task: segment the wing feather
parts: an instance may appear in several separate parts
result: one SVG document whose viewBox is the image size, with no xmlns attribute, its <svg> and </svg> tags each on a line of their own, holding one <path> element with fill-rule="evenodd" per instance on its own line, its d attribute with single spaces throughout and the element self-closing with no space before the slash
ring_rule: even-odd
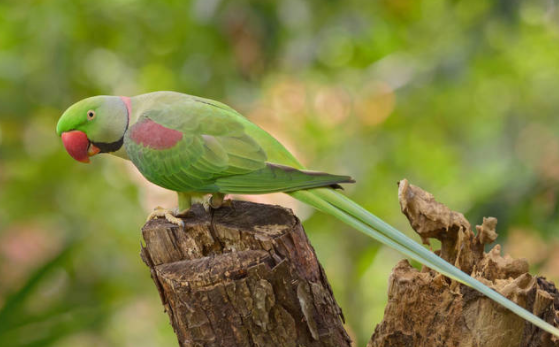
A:
<svg viewBox="0 0 559 347">
<path fill-rule="evenodd" d="M 211 192 L 256 194 L 282 191 L 286 192 L 323 186 L 333 186 L 339 183 L 353 181 L 348 177 L 298 170 L 292 167 L 272 164 L 267 162 L 267 154 L 252 135 L 258 137 L 261 133 L 255 130 L 254 126 L 229 107 L 214 101 L 176 93 L 153 93 L 143 104 L 139 104 L 138 119 L 125 134 L 124 143 L 128 156 L 144 176 L 153 183 L 172 190 L 187 192 Z M 295 167 L 300 165 L 290 154 L 272 153 L 272 157 L 292 163 Z M 265 145 L 274 146 L 276 142 L 264 139 Z"/>
<path fill-rule="evenodd" d="M 178 191 L 194 191 L 211 183 L 219 178 L 249 173 L 265 167 L 267 157 L 262 148 L 249 136 L 245 133 L 243 124 L 228 115 L 228 110 L 186 98 L 180 102 L 162 102 L 142 113 L 135 124 L 131 126 L 125 137 L 125 147 L 130 159 L 147 179 L 166 188 Z M 171 146 L 156 145 L 169 143 L 168 135 L 181 139 Z M 157 142 L 153 139 L 166 136 L 165 140 Z M 181 136 L 176 136 L 179 131 Z"/>
</svg>

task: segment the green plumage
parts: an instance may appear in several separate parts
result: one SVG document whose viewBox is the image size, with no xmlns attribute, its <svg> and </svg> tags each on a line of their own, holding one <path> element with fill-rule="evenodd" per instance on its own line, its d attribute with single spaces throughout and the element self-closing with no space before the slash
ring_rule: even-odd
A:
<svg viewBox="0 0 559 347">
<path fill-rule="evenodd" d="M 133 122 L 124 137 L 124 144 L 128 157 L 148 180 L 165 188 L 181 192 L 212 193 L 261 194 L 275 192 L 284 192 L 333 185 L 344 182 L 354 182 L 350 177 L 300 170 L 296 168 L 300 166 L 283 146 L 262 129 L 249 125 L 246 119 L 227 106 L 208 100 L 177 93 L 158 92 L 132 98 Z M 152 126 L 150 137 L 165 136 L 170 130 L 180 132 L 181 138 L 171 148 L 156 148 L 148 143 L 151 139 L 141 142 L 134 136 L 135 132 L 141 131 L 141 127 L 147 127 L 148 122 L 155 122 L 158 126 Z M 271 157 L 277 161 L 269 161 L 269 152 L 275 154 Z"/>
</svg>

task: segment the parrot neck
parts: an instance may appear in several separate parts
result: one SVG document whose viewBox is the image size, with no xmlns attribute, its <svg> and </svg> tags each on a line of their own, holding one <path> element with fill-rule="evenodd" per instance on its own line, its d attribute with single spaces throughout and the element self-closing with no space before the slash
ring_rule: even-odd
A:
<svg viewBox="0 0 559 347">
<path fill-rule="evenodd" d="M 106 153 L 115 154 L 118 152 L 124 152 L 123 149 L 124 135 L 128 129 L 130 123 L 131 111 L 132 113 L 131 105 L 131 101 L 129 97 L 121 96 L 119 97 L 124 104 L 126 108 L 126 123 L 124 129 L 121 136 L 117 141 L 111 142 L 99 142 L 91 141 L 91 143 L 100 149 L 100 153 Z M 116 156 L 121 156 L 120 154 Z"/>
<path fill-rule="evenodd" d="M 132 113 L 132 107 L 131 98 L 124 96 L 119 96 L 124 103 L 126 107 L 127 111 L 127 121 L 126 125 L 125 130 L 121 138 L 117 141 L 110 144 L 110 145 L 114 145 L 113 150 L 108 153 L 124 159 L 129 160 L 129 158 L 123 145 L 124 135 L 128 129 L 130 124 L 130 121 Z"/>
<path fill-rule="evenodd" d="M 130 123 L 130 119 L 132 112 L 132 108 L 131 101 L 130 97 L 122 96 L 120 96 L 121 99 L 124 103 L 126 107 L 127 111 L 127 117 L 128 119 L 127 124 L 127 128 Z"/>
<path fill-rule="evenodd" d="M 126 160 L 130 160 L 127 154 L 124 146 L 123 145 L 120 149 L 114 152 L 108 153 L 117 157 L 119 157 Z"/>
</svg>

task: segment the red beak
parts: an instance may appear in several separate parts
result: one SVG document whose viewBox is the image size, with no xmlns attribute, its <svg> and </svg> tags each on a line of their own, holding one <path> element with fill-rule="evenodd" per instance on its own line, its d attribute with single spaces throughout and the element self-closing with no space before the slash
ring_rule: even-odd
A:
<svg viewBox="0 0 559 347">
<path fill-rule="evenodd" d="M 63 144 L 65 148 L 71 157 L 78 161 L 85 163 L 90 163 L 89 157 L 94 155 L 100 152 L 99 148 L 90 143 L 85 133 L 81 131 L 74 130 L 69 132 L 63 132 L 61 136 Z"/>
</svg>

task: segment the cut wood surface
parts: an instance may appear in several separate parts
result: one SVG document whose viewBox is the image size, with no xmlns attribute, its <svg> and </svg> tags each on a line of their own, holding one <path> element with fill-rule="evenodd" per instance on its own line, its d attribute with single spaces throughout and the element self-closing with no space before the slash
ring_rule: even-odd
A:
<svg viewBox="0 0 559 347">
<path fill-rule="evenodd" d="M 383 321 L 377 326 L 368 347 L 403 347 L 414 346 L 436 347 L 440 346 L 453 347 L 536 347 L 559 346 L 558 340 L 475 291 L 426 268 L 419 272 L 405 260 L 401 260 L 394 269 L 389 280 L 388 300 Z M 438 254 L 459 268 L 550 323 L 558 325 L 559 294 L 554 284 L 541 277 L 528 274 L 529 265 L 525 259 L 513 259 L 508 256 L 501 256 L 501 245 L 496 245 L 488 252 L 484 253 L 484 246 L 495 241 L 497 220 L 493 218 L 484 218 L 483 223 L 476 227 L 477 235 L 473 232 L 470 224 L 461 213 L 455 212 L 435 201 L 434 196 L 402 180 L 399 185 L 399 196 L 402 212 L 406 215 L 414 229 L 427 244 L 432 237 L 441 241 L 441 249 Z"/>
<path fill-rule="evenodd" d="M 181 228 L 162 219 L 149 221 L 142 229 L 145 244 L 141 253 L 144 262 L 148 265 L 164 306 L 181 346 L 287 346 L 291 347 L 308 346 L 350 346 L 351 342 L 343 327 L 343 315 L 333 296 L 331 288 L 300 223 L 291 211 L 282 207 L 236 201 L 228 206 L 207 212 L 199 205 L 194 205 L 185 220 L 185 227 Z"/>
</svg>

